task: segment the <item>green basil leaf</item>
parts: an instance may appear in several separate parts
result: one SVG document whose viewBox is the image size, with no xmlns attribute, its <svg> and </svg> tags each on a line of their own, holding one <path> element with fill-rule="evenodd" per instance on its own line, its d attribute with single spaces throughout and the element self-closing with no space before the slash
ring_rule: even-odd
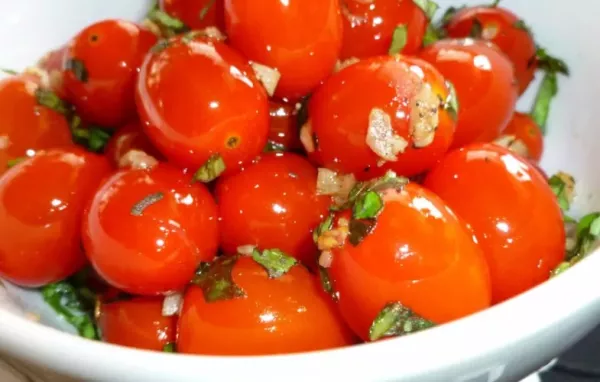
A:
<svg viewBox="0 0 600 382">
<path fill-rule="evenodd" d="M 491 4 L 490 3 L 490 7 L 497 7 L 499 4 L 501 0 L 493 0 Z"/>
<path fill-rule="evenodd" d="M 376 218 L 379 213 L 383 208 L 383 202 L 380 196 L 377 192 L 373 191 L 369 191 L 361 195 L 355 202 L 353 208 L 353 219 L 361 220 L 362 219 L 369 219 Z"/>
<path fill-rule="evenodd" d="M 201 168 L 196 171 L 193 178 L 195 182 L 209 183 L 216 179 L 226 170 L 226 166 L 224 161 L 220 154 L 213 154 L 208 160 Z"/>
<path fill-rule="evenodd" d="M 215 0 L 211 0 L 200 10 L 199 17 L 200 20 L 204 20 L 204 19 L 206 16 L 211 7 L 215 4 Z"/>
<path fill-rule="evenodd" d="M 9 159 L 7 162 L 7 168 L 11 168 L 24 161 L 29 158 L 25 157 L 19 157 L 17 158 Z"/>
<path fill-rule="evenodd" d="M 548 181 L 550 187 L 557 198 L 559 204 L 563 213 L 569 212 L 574 195 L 575 180 L 572 176 L 562 172 L 552 176 Z"/>
<path fill-rule="evenodd" d="M 70 106 L 66 103 L 53 92 L 49 90 L 43 89 L 39 86 L 35 91 L 35 97 L 38 105 L 46 107 L 54 111 L 63 115 L 67 115 L 70 111 Z"/>
<path fill-rule="evenodd" d="M 269 278 L 276 279 L 286 274 L 293 266 L 297 265 L 297 260 L 278 249 L 268 249 L 262 251 L 254 250 L 252 256 L 253 260 L 262 266 L 267 271 Z"/>
<path fill-rule="evenodd" d="M 158 8 L 155 8 L 150 11 L 146 17 L 158 25 L 163 29 L 169 30 L 173 34 L 177 34 L 185 32 L 189 30 L 185 23 L 179 19 L 171 16 Z"/>
<path fill-rule="evenodd" d="M 465 8 L 465 6 L 461 6 L 463 7 L 449 7 L 442 16 L 441 21 L 440 23 L 442 28 L 446 26 L 454 17 L 458 11 L 459 11 Z"/>
<path fill-rule="evenodd" d="M 370 219 L 358 220 L 352 219 L 349 224 L 349 233 L 348 240 L 353 246 L 357 246 L 375 229 L 376 223 L 376 219 Z"/>
<path fill-rule="evenodd" d="M 483 31 L 483 26 L 481 22 L 477 19 L 475 18 L 474 20 L 473 18 L 470 34 L 469 36 L 472 38 L 476 38 L 477 39 L 481 38 Z"/>
<path fill-rule="evenodd" d="M 313 241 L 318 244 L 318 239 L 323 233 L 332 229 L 334 216 L 333 214 L 329 214 L 328 217 L 315 228 L 313 232 Z"/>
<path fill-rule="evenodd" d="M 189 44 L 195 39 L 200 36 L 204 34 L 204 32 L 203 31 L 199 31 L 195 30 L 197 31 L 191 31 L 186 33 L 181 37 L 181 41 L 185 44 Z"/>
<path fill-rule="evenodd" d="M 169 47 L 171 43 L 170 40 L 166 39 L 160 39 L 150 50 L 150 52 L 155 54 L 163 51 Z"/>
<path fill-rule="evenodd" d="M 435 2 L 431 0 L 413 0 L 413 1 L 418 7 L 422 9 L 428 20 L 432 20 L 436 13 L 439 8 L 439 5 Z"/>
<path fill-rule="evenodd" d="M 163 352 L 172 353 L 176 353 L 176 343 L 172 342 L 171 343 L 167 343 L 167 344 L 163 346 Z"/>
<path fill-rule="evenodd" d="M 90 151 L 95 152 L 102 152 L 112 136 L 113 131 L 98 127 L 88 127 L 89 132 L 87 146 Z"/>
<path fill-rule="evenodd" d="M 89 77 L 88 72 L 83 61 L 76 58 L 71 58 L 73 59 L 68 60 L 65 66 L 66 69 L 70 71 L 74 74 L 75 78 L 81 82 L 86 83 Z"/>
<path fill-rule="evenodd" d="M 569 76 L 570 72 L 568 65 L 562 60 L 556 57 L 549 55 L 545 48 L 538 47 L 536 53 L 536 58 L 538 65 L 539 69 L 546 71 L 548 73 L 552 73 L 556 74 L 558 73 Z"/>
<path fill-rule="evenodd" d="M 17 75 L 20 73 L 16 71 L 11 69 L 1 68 L 0 67 L 0 71 L 4 72 L 5 74 L 12 75 Z"/>
<path fill-rule="evenodd" d="M 158 202 L 164 198 L 164 192 L 158 192 L 148 195 L 134 205 L 131 210 L 131 215 L 137 217 L 142 216 L 145 209 L 154 204 Z"/>
<path fill-rule="evenodd" d="M 93 306 L 89 306 L 86 301 L 81 292 L 67 281 L 63 281 L 47 285 L 41 288 L 42 296 L 47 304 L 61 317 L 74 327 L 76 328 L 80 336 L 90 339 L 99 339 L 98 331 L 93 319 Z"/>
<path fill-rule="evenodd" d="M 202 289 L 205 300 L 208 303 L 245 297 L 246 295 L 245 291 L 238 286 L 232 279 L 232 271 L 239 257 L 237 256 L 218 257 L 212 264 L 203 264 L 192 280 L 192 283 L 198 286 Z"/>
<path fill-rule="evenodd" d="M 531 35 L 532 34 L 530 29 L 529 27 L 524 20 L 519 19 L 512 25 L 516 28 L 525 31 Z"/>
<path fill-rule="evenodd" d="M 544 77 L 537 93 L 532 110 L 530 114 L 532 118 L 540 128 L 543 134 L 545 135 L 547 131 L 547 127 L 546 127 L 550 111 L 551 104 L 558 91 L 557 76 L 555 72 L 547 72 Z"/>
<path fill-rule="evenodd" d="M 440 29 L 439 29 L 432 25 L 432 23 L 429 23 L 426 29 L 425 35 L 424 35 L 422 44 L 425 48 L 426 47 L 444 38 L 444 32 Z"/>
<path fill-rule="evenodd" d="M 392 36 L 392 41 L 388 51 L 388 54 L 392 55 L 401 53 L 406 45 L 408 38 L 408 30 L 406 25 L 398 25 L 395 29 Z"/>
<path fill-rule="evenodd" d="M 555 277 L 563 273 L 572 267 L 571 263 L 569 262 L 563 262 L 557 266 L 551 273 L 551 278 Z"/>
<path fill-rule="evenodd" d="M 401 336 L 424 330 L 436 326 L 431 322 L 417 315 L 408 308 L 404 306 L 401 303 L 397 302 L 386 305 L 375 319 L 370 327 L 369 336 L 370 341 L 376 341 L 383 338 Z"/>
<path fill-rule="evenodd" d="M 446 100 L 445 99 L 444 109 L 448 111 L 455 122 L 458 120 L 458 115 L 460 106 L 458 98 L 456 92 L 456 90 L 452 82 L 446 80 L 446 85 L 449 90 L 449 94 Z"/>
<path fill-rule="evenodd" d="M 327 269 L 323 268 L 324 267 L 319 266 L 319 275 L 321 283 L 322 286 L 324 291 L 331 296 L 335 300 L 337 300 L 337 295 L 334 290 L 332 281 L 331 280 L 328 273 Z"/>
</svg>

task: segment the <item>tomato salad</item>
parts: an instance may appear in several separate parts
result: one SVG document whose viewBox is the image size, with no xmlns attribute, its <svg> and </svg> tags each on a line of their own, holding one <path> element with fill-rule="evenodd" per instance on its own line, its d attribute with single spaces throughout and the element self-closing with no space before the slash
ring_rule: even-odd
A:
<svg viewBox="0 0 600 382">
<path fill-rule="evenodd" d="M 568 216 L 576 181 L 564 172 L 548 178 L 538 166 L 543 153 L 547 119 L 560 75 L 568 75 L 567 65 L 537 45 L 527 23 L 497 2 L 473 7 L 452 8 L 436 19 L 437 4 L 426 0 L 262 0 L 260 8 L 251 0 L 160 0 L 143 21 L 105 20 L 92 24 L 23 72 L 10 71 L 0 82 L 0 214 L 0 278 L 23 287 L 39 289 L 47 302 L 85 338 L 148 350 L 211 355 L 266 355 L 330 349 L 406 335 L 465 317 L 513 297 L 565 271 L 594 251 L 600 235 L 600 212 L 576 220 Z M 536 73 L 544 76 L 531 112 L 516 111 L 517 98 L 529 87 Z"/>
</svg>

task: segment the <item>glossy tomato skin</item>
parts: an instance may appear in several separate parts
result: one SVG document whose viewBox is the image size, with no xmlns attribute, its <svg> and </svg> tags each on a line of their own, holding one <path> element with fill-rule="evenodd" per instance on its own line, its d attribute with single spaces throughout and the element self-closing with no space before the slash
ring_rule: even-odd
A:
<svg viewBox="0 0 600 382">
<path fill-rule="evenodd" d="M 166 317 L 162 315 L 163 298 L 137 298 L 101 304 L 97 320 L 98 326 L 104 341 L 114 344 L 148 350 L 162 351 L 164 346 L 170 343 L 175 343 L 176 337 L 177 316 Z"/>
<path fill-rule="evenodd" d="M 201 288 L 191 287 L 186 292 L 178 326 L 178 352 L 211 355 L 257 355 L 282 354 L 329 349 L 354 344 L 354 338 L 341 319 L 332 300 L 323 292 L 318 279 L 301 266 L 294 266 L 284 275 L 276 279 L 269 278 L 265 270 L 250 257 L 241 257 L 232 269 L 232 280 L 245 291 L 246 297 L 207 303 Z"/>
<path fill-rule="evenodd" d="M 221 30 L 224 30 L 224 7 L 223 0 L 159 0 L 159 7 L 170 15 L 181 20 L 190 28 L 196 30 L 208 27 L 215 26 Z"/>
<path fill-rule="evenodd" d="M 279 249 L 306 264 L 315 264 L 317 255 L 317 250 L 312 238 L 312 231 L 327 214 L 331 199 L 325 196 L 316 195 L 317 177 L 317 170 L 305 159 L 293 153 L 272 153 L 262 155 L 257 161 L 237 174 L 220 179 L 217 185 L 215 194 L 219 204 L 220 216 L 221 248 L 228 254 L 236 254 L 238 246 L 253 245 L 261 249 Z"/>
<path fill-rule="evenodd" d="M 79 270 L 85 263 L 85 258 L 80 245 L 82 211 L 98 184 L 110 172 L 110 165 L 104 158 L 77 148 L 37 152 L 36 156 L 10 169 L 0 180 L 0 277 L 24 287 L 37 287 L 64 279 Z"/>
<path fill-rule="evenodd" d="M 379 313 L 388 303 L 398 301 L 420 316 L 438 325 L 458 319 L 487 308 L 491 299 L 488 270 L 481 250 L 475 243 L 465 224 L 454 215 L 444 202 L 431 192 L 411 182 L 401 191 L 389 190 L 383 195 L 384 207 L 377 219 L 376 228 L 356 247 L 347 241 L 341 248 L 334 249 L 329 275 L 339 298 L 338 304 L 342 315 L 354 332 L 365 341 L 369 341 L 369 328 Z M 349 213 L 341 213 L 336 219 L 349 217 Z"/>
<path fill-rule="evenodd" d="M 202 184 L 192 184 L 191 176 L 184 175 L 182 171 L 167 164 L 160 163 L 150 170 L 121 170 L 106 181 L 98 190 L 86 211 L 83 222 L 83 241 L 86 253 L 97 272 L 112 286 L 132 294 L 143 295 L 156 295 L 181 290 L 189 282 L 201 261 L 211 261 L 216 254 L 218 242 L 217 209 L 212 196 Z M 160 196 L 136 213 L 136 205 L 150 196 Z"/>
<path fill-rule="evenodd" d="M 474 23 L 478 21 L 481 26 L 481 36 L 476 36 L 493 43 L 509 57 L 514 66 L 519 87 L 519 95 L 523 94 L 533 79 L 537 68 L 536 55 L 536 45 L 532 35 L 523 22 L 513 13 L 507 9 L 500 7 L 483 7 L 467 7 L 460 10 L 452 17 L 445 27 L 448 37 L 457 38 L 473 37 L 471 33 Z"/>
<path fill-rule="evenodd" d="M 494 141 L 510 149 L 520 155 L 530 160 L 535 164 L 540 163 L 544 148 L 544 139 L 543 134 L 540 128 L 530 115 L 523 113 L 515 112 L 511 120 L 501 136 Z"/>
<path fill-rule="evenodd" d="M 494 303 L 498 303 L 523 292 L 548 279 L 551 272 L 564 258 L 565 235 L 562 215 L 555 197 L 542 174 L 525 160 L 494 144 L 474 144 L 448 154 L 426 177 L 424 185 L 444 199 L 453 210 L 468 223 L 485 254 L 490 270 Z"/>
<path fill-rule="evenodd" d="M 376 0 L 369 2 L 358 0 L 345 0 L 341 2 L 344 29 L 341 59 L 347 59 L 352 57 L 363 58 L 387 54 L 390 47 L 395 29 L 400 25 L 404 25 L 407 29 L 407 37 L 406 44 L 400 53 L 407 54 L 414 54 L 421 48 L 428 21 L 423 11 L 411 0 Z"/>
<path fill-rule="evenodd" d="M 513 114 L 517 99 L 517 86 L 512 63 L 504 54 L 491 44 L 480 40 L 465 39 L 463 40 L 441 40 L 425 48 L 420 52 L 419 57 L 431 63 L 454 85 L 460 105 L 459 109 L 457 126 L 453 144 L 453 148 L 461 147 L 467 144 L 475 142 L 489 142 L 499 135 L 506 127 Z"/>
<path fill-rule="evenodd" d="M 266 145 L 269 127 L 269 107 L 266 93 L 255 77 L 245 58 L 223 43 L 199 37 L 188 40 L 184 36 L 172 38 L 165 49 L 147 56 L 141 71 L 136 92 L 138 110 L 145 131 L 156 146 L 169 160 L 183 167 L 200 168 L 213 154 L 220 154 L 226 164 L 227 172 L 235 172 L 244 164 L 254 159 Z"/>
<path fill-rule="evenodd" d="M 120 167 L 120 163 L 123 156 L 131 150 L 138 150 L 143 152 L 158 159 L 163 157 L 151 143 L 147 136 L 145 135 L 139 122 L 134 121 L 121 128 L 112 136 L 105 149 L 105 154 L 114 165 L 116 167 Z"/>
<path fill-rule="evenodd" d="M 36 99 L 35 93 L 40 87 L 40 79 L 31 75 L 10 76 L 0 81 L 0 117 L 2 121 L 0 125 L 0 175 L 4 173 L 8 167 L 8 161 L 20 158 L 33 156 L 37 150 L 68 147 L 73 145 L 68 124 L 64 116 L 49 108 L 39 105 Z"/>
<path fill-rule="evenodd" d="M 104 20 L 91 25 L 84 29 L 70 42 L 68 51 L 64 58 L 64 83 L 68 100 L 73 104 L 84 121 L 106 127 L 118 127 L 135 118 L 134 89 L 140 66 L 145 55 L 158 39 L 154 34 L 132 22 L 120 20 Z M 78 65 L 82 67 L 78 69 L 72 69 Z"/>
<path fill-rule="evenodd" d="M 282 74 L 275 92 L 276 97 L 295 101 L 309 93 L 332 72 L 341 50 L 343 29 L 340 8 L 338 0 L 292 0 L 284 2 L 279 0 L 265 0 L 257 7 L 255 0 L 225 0 L 225 11 L 226 31 L 231 45 L 253 61 L 276 69 Z"/>
<path fill-rule="evenodd" d="M 388 170 L 394 170 L 400 175 L 411 176 L 424 172 L 443 156 L 450 146 L 454 135 L 455 124 L 452 113 L 445 108 L 444 101 L 448 99 L 450 93 L 444 79 L 438 71 L 426 62 L 415 58 L 397 55 L 377 57 L 363 60 L 344 69 L 330 77 L 312 96 L 309 102 L 309 123 L 312 130 L 316 148 L 313 152 L 308 148 L 310 158 L 324 167 L 344 173 L 353 173 L 360 179 L 369 179 L 383 174 Z M 396 161 L 385 161 L 367 145 L 370 114 L 375 109 L 380 109 L 390 117 L 392 128 L 396 134 L 407 142 L 407 148 L 402 152 L 398 153 Z M 434 139 L 428 146 L 415 148 L 413 125 L 422 120 L 416 105 L 425 90 L 433 99 L 433 107 L 437 120 Z"/>
<path fill-rule="evenodd" d="M 280 146 L 287 150 L 291 151 L 300 149 L 302 146 L 299 139 L 298 118 L 298 111 L 296 106 L 275 101 L 270 101 L 270 120 L 269 141 L 276 145 Z"/>
</svg>

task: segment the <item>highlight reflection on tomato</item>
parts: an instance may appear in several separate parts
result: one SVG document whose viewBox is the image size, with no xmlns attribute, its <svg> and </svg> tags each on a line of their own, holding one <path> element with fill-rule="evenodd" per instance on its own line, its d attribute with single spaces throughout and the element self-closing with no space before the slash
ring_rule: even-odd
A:
<svg viewBox="0 0 600 382">
<path fill-rule="evenodd" d="M 471 228 L 486 256 L 490 268 L 494 303 L 498 303 L 523 292 L 548 279 L 552 270 L 564 259 L 565 243 L 565 234 L 562 214 L 555 197 L 546 180 L 532 165 L 504 148 L 491 144 L 474 144 L 447 155 L 426 177 L 424 185 L 440 196 Z"/>
</svg>

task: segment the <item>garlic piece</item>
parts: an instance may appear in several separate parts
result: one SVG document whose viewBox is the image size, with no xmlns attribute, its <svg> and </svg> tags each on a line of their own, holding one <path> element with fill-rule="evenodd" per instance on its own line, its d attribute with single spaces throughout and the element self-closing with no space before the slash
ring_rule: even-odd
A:
<svg viewBox="0 0 600 382">
<path fill-rule="evenodd" d="M 255 62 L 251 62 L 250 64 L 255 73 L 255 74 L 258 79 L 262 84 L 266 91 L 269 96 L 272 97 L 276 89 L 281 76 L 280 72 L 277 69 L 266 66 Z"/>
<path fill-rule="evenodd" d="M 391 118 L 386 112 L 378 108 L 373 108 L 370 113 L 369 118 L 369 126 L 367 132 L 366 142 L 373 152 L 377 154 L 382 160 L 396 162 L 397 160 L 397 155 L 403 153 L 408 146 L 407 140 L 396 134 L 392 127 Z"/>
<path fill-rule="evenodd" d="M 435 133 L 439 124 L 439 116 L 440 100 L 428 84 L 423 84 L 421 88 L 413 98 L 411 106 L 410 133 L 413 140 L 414 147 L 421 148 L 429 146 L 433 141 L 435 137 Z"/>
<path fill-rule="evenodd" d="M 513 135 L 502 135 L 495 140 L 494 143 L 507 149 L 525 158 L 529 158 L 530 154 L 527 145 L 520 139 Z"/>
</svg>

